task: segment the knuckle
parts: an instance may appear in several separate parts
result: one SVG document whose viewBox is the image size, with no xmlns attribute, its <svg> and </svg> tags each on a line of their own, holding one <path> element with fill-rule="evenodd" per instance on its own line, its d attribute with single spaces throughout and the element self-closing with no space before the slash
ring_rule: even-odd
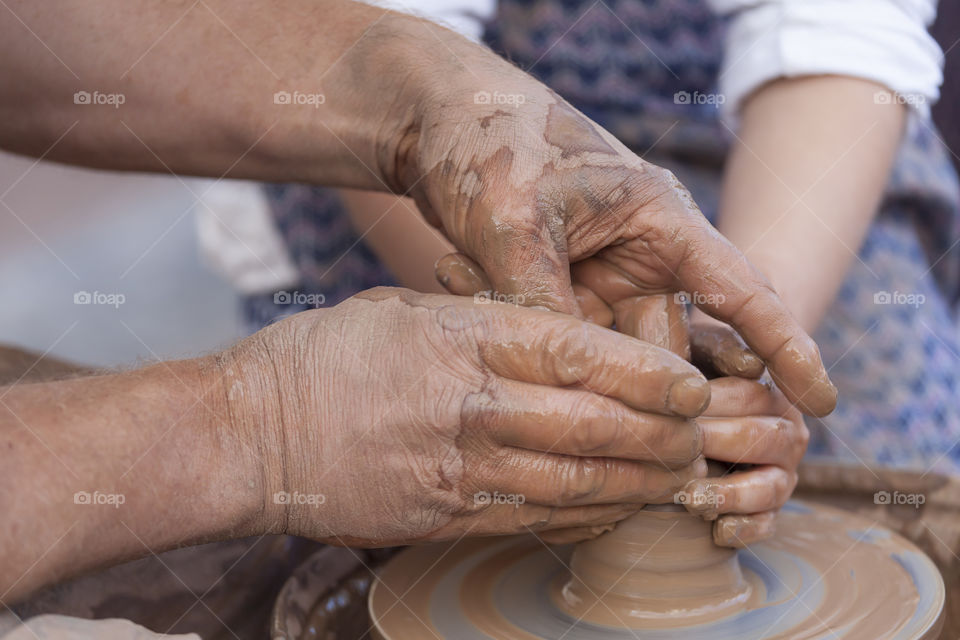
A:
<svg viewBox="0 0 960 640">
<path fill-rule="evenodd" d="M 777 473 L 772 485 L 773 491 L 776 502 L 780 502 L 786 499 L 792 491 L 795 485 L 797 475 L 795 471 L 785 472 Z"/>
<path fill-rule="evenodd" d="M 463 397 L 460 414 L 460 421 L 462 425 L 475 427 L 485 432 L 492 432 L 497 430 L 501 414 L 495 392 L 486 384 L 481 390 L 467 394 Z"/>
<path fill-rule="evenodd" d="M 566 505 L 580 503 L 594 497 L 601 489 L 605 482 L 606 468 L 602 461 L 578 458 L 564 462 L 560 473 L 559 488 L 556 498 L 558 505 Z"/>
<path fill-rule="evenodd" d="M 644 430 L 642 439 L 643 443 L 656 457 L 673 464 L 688 463 L 698 456 L 702 447 L 702 437 L 699 425 L 693 420 L 673 420 L 665 418 L 655 420 Z"/>
<path fill-rule="evenodd" d="M 599 350 L 596 344 L 590 338 L 588 325 L 577 327 L 565 322 L 561 325 L 552 327 L 545 333 L 543 338 L 544 352 L 548 354 L 547 361 L 552 368 L 555 376 L 566 384 L 584 384 L 584 378 L 583 363 L 590 363 L 601 362 Z"/>
<path fill-rule="evenodd" d="M 588 454 L 600 451 L 609 451 L 616 450 L 621 441 L 621 417 L 618 412 L 611 412 L 604 399 L 589 393 L 577 400 L 573 415 L 581 417 L 572 432 L 572 440 L 577 453 Z"/>
<path fill-rule="evenodd" d="M 694 420 L 675 421 L 664 419 L 653 423 L 653 428 L 646 430 L 643 442 L 645 446 L 664 462 L 672 466 L 689 464 L 702 453 L 704 442 L 704 436 L 700 425 Z"/>
</svg>

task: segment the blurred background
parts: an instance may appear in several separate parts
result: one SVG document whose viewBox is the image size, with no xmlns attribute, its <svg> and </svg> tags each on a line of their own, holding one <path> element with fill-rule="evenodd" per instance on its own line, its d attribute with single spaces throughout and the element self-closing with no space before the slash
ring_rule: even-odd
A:
<svg viewBox="0 0 960 640">
<path fill-rule="evenodd" d="M 201 261 L 195 227 L 197 181 L 164 176 L 113 173 L 70 168 L 0 152 L 0 342 L 99 366 L 134 364 L 137 360 L 196 355 L 235 341 L 241 334 L 236 292 Z M 124 304 L 74 304 L 74 295 L 80 292 L 124 295 Z"/>
</svg>

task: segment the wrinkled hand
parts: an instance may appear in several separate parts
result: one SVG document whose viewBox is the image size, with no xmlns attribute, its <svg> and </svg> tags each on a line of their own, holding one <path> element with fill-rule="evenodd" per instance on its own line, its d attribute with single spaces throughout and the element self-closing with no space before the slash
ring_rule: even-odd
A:
<svg viewBox="0 0 960 640">
<path fill-rule="evenodd" d="M 796 322 L 765 279 L 704 218 L 689 194 L 670 172 L 642 160 L 610 135 L 547 88 L 509 65 L 486 61 L 471 68 L 481 77 L 489 77 L 498 94 L 516 97 L 512 104 L 476 104 L 474 92 L 451 88 L 442 93 L 410 128 L 398 150 L 398 190 L 412 194 L 428 221 L 442 228 L 458 250 L 475 261 L 497 294 L 523 300 L 523 304 L 569 313 L 607 324 L 617 303 L 639 295 L 685 291 L 694 292 L 707 313 L 732 325 L 768 366 L 771 374 L 790 400 L 814 416 L 831 412 L 837 395 L 823 367 L 817 347 Z"/>
<path fill-rule="evenodd" d="M 711 380 L 712 399 L 708 410 L 697 420 L 704 432 L 704 455 L 708 458 L 733 464 L 756 465 L 746 470 L 733 472 L 722 476 L 691 481 L 684 491 L 692 497 L 685 505 L 688 510 L 709 519 L 716 519 L 713 533 L 716 544 L 739 547 L 771 536 L 774 532 L 776 512 L 789 498 L 797 483 L 797 468 L 806 449 L 810 435 L 799 411 L 769 382 L 727 377 Z"/>
<path fill-rule="evenodd" d="M 623 299 L 609 310 L 609 318 L 590 317 L 606 326 L 616 324 L 619 331 L 666 348 L 684 357 L 690 357 L 701 370 L 720 377 L 711 380 L 711 401 L 706 411 L 697 419 L 705 436 L 704 457 L 728 465 L 754 464 L 759 466 L 717 477 L 707 477 L 691 481 L 681 494 L 688 498 L 684 504 L 689 511 L 716 521 L 713 528 L 715 543 L 738 547 L 770 537 L 774 533 L 776 512 L 789 498 L 797 482 L 796 469 L 805 452 L 809 435 L 801 414 L 769 380 L 757 381 L 765 372 L 763 363 L 730 327 L 711 321 L 696 322 L 690 326 L 688 342 L 686 315 L 679 306 L 662 297 Z M 483 270 L 472 261 L 460 255 L 443 259 L 439 271 L 442 282 L 453 292 L 467 296 L 487 289 L 491 286 Z M 544 537 L 551 541 L 567 542 L 565 530 Z M 715 469 L 709 476 L 719 476 L 725 470 Z M 593 535 L 603 531 L 594 528 Z"/>
<path fill-rule="evenodd" d="M 725 475 L 691 482 L 684 493 L 691 498 L 686 504 L 688 510 L 715 521 L 713 531 L 715 543 L 726 546 L 740 547 L 773 536 L 777 511 L 789 498 L 797 483 L 797 468 L 806 450 L 809 434 L 801 414 L 765 376 L 762 362 L 746 346 L 731 328 L 708 320 L 701 320 L 691 325 L 691 341 L 694 363 L 711 377 L 711 402 L 704 414 L 697 419 L 705 434 L 704 455 L 713 460 L 736 466 L 734 471 Z"/>
<path fill-rule="evenodd" d="M 232 415 L 261 438 L 266 487 L 264 519 L 280 522 L 274 529 L 339 544 L 372 546 L 579 526 L 589 538 L 589 528 L 617 522 L 648 502 L 671 502 L 676 491 L 706 471 L 700 429 L 689 417 L 701 413 L 708 402 L 709 384 L 693 366 L 667 351 L 568 316 L 532 309 L 480 304 L 460 297 L 424 295 L 401 289 L 376 289 L 354 297 L 332 309 L 304 312 L 269 327 L 232 349 L 223 360 Z"/>
</svg>

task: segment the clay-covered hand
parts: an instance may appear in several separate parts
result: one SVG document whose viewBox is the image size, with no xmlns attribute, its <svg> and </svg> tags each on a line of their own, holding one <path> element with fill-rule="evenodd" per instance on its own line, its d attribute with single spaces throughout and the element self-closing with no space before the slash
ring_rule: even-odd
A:
<svg viewBox="0 0 960 640">
<path fill-rule="evenodd" d="M 707 222 L 688 193 L 670 172 L 644 161 L 561 98 L 506 63 L 476 66 L 474 76 L 492 78 L 488 93 L 465 92 L 452 82 L 412 125 L 397 150 L 398 190 L 411 193 L 427 220 L 441 227 L 460 252 L 475 260 L 497 295 L 511 297 L 528 306 L 540 306 L 604 322 L 617 302 L 640 295 L 686 291 L 709 314 L 733 325 L 765 363 L 787 396 L 810 414 L 823 415 L 833 410 L 837 394 L 824 369 L 816 345 L 792 317 L 769 284 L 742 254 Z"/>
<path fill-rule="evenodd" d="M 755 380 L 733 377 L 711 379 L 711 402 L 706 412 L 697 419 L 704 433 L 704 455 L 711 460 L 729 464 L 748 465 L 747 470 L 737 470 L 725 475 L 694 480 L 682 492 L 686 509 L 709 519 L 716 519 L 714 526 L 714 539 L 717 544 L 738 547 L 769 537 L 774 533 L 776 512 L 789 498 L 797 483 L 797 468 L 805 452 L 809 438 L 809 432 L 800 413 L 769 380 Z"/>
<path fill-rule="evenodd" d="M 788 499 L 796 484 L 796 469 L 805 451 L 809 435 L 801 415 L 774 386 L 768 377 L 758 381 L 764 373 L 763 363 L 730 327 L 696 314 L 690 328 L 692 360 L 712 381 L 713 394 L 710 407 L 698 420 L 708 435 L 710 455 L 717 461 L 730 465 L 760 465 L 745 472 L 744 467 L 722 478 L 692 484 L 682 495 L 689 498 L 686 505 L 690 510 L 715 520 L 713 532 L 717 544 L 738 547 L 769 537 L 775 532 L 776 510 Z M 714 469 L 710 476 L 721 475 L 725 469 L 717 469 L 720 465 L 711 464 Z"/>
<path fill-rule="evenodd" d="M 404 289 L 375 289 L 356 296 L 331 309 L 303 312 L 268 327 L 228 352 L 222 363 L 231 413 L 249 438 L 259 438 L 265 482 L 264 529 L 308 536 L 336 544 L 376 546 L 481 535 L 605 525 L 618 521 L 648 502 L 671 502 L 676 491 L 706 472 L 700 430 L 692 419 L 708 404 L 709 383 L 694 367 L 672 353 L 566 315 L 506 305 L 477 304 L 470 298 L 418 294 Z"/>
</svg>

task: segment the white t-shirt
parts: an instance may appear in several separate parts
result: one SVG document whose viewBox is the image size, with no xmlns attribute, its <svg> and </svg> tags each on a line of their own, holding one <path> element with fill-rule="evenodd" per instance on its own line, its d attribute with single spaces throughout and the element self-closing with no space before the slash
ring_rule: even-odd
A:
<svg viewBox="0 0 960 640">
<path fill-rule="evenodd" d="M 943 53 L 926 29 L 936 17 L 937 0 L 708 0 L 715 11 L 731 16 L 719 89 L 725 96 L 725 116 L 734 117 L 743 100 L 761 85 L 776 78 L 824 74 L 852 76 L 874 81 L 892 90 L 900 101 L 929 116 L 929 106 L 938 99 L 942 76 Z M 879 100 L 891 99 L 881 94 Z"/>
</svg>

